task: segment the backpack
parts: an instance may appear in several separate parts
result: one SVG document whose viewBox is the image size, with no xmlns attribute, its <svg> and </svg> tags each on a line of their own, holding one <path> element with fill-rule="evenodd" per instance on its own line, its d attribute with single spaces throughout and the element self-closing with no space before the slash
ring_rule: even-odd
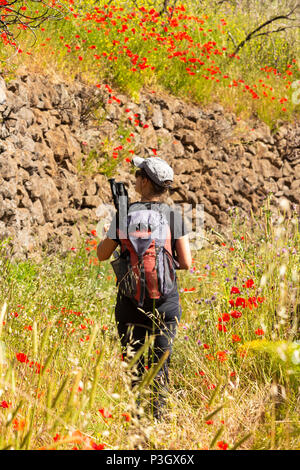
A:
<svg viewBox="0 0 300 470">
<path fill-rule="evenodd" d="M 120 293 L 133 300 L 139 307 L 143 305 L 146 295 L 152 299 L 159 299 L 166 296 L 172 292 L 176 284 L 176 275 L 175 270 L 178 264 L 172 255 L 171 234 L 170 226 L 166 216 L 160 211 L 150 208 L 141 208 L 140 203 L 134 203 L 140 206 L 135 208 L 133 203 L 127 215 L 127 225 L 126 232 L 117 226 L 117 233 L 121 248 L 121 252 L 119 258 L 111 262 L 116 275 Z"/>
</svg>

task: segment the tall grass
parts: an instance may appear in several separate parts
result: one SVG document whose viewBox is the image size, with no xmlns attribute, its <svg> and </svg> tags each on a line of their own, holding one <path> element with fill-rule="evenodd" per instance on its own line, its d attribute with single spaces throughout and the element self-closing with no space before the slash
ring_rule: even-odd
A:
<svg viewBox="0 0 300 470">
<path fill-rule="evenodd" d="M 279 12 L 281 7 L 261 9 L 253 2 L 253 9 L 246 9 L 225 5 L 216 9 L 214 3 L 204 2 L 197 4 L 186 2 L 177 6 L 172 15 L 158 15 L 160 9 L 157 4 L 118 2 L 107 5 L 84 1 L 76 5 L 63 2 L 66 16 L 59 22 L 46 22 L 36 33 L 37 40 L 33 48 L 31 35 L 27 30 L 19 35 L 19 52 L 8 61 L 7 73 L 11 72 L 12 67 L 27 66 L 50 74 L 56 72 L 64 75 L 67 80 L 81 78 L 95 85 L 104 80 L 138 100 L 139 93 L 144 87 L 156 90 L 163 89 L 184 99 L 205 105 L 218 101 L 227 108 L 245 117 L 257 116 L 273 127 L 278 119 L 291 120 L 299 111 L 299 105 L 294 85 L 299 77 L 299 65 L 297 61 L 299 54 L 299 39 L 297 31 L 292 29 L 256 38 L 246 43 L 237 56 L 232 57 L 235 46 L 243 40 L 247 33 L 271 16 Z M 9 56 L 11 48 L 1 45 L 1 58 Z"/>
<path fill-rule="evenodd" d="M 1 322 L 0 447 L 19 449 L 131 449 L 135 448 L 150 449 L 295 449 L 299 448 L 299 260 L 300 238 L 296 214 L 282 214 L 276 219 L 266 210 L 247 228 L 233 216 L 232 238 L 226 238 L 222 234 L 206 233 L 207 245 L 194 253 L 191 272 L 178 272 L 180 294 L 183 313 L 175 341 L 171 365 L 171 382 L 165 418 L 159 425 L 152 419 L 149 393 L 153 374 L 150 370 L 144 380 L 140 410 L 135 403 L 136 396 L 131 390 L 129 382 L 139 356 L 127 363 L 123 359 L 114 319 L 116 290 L 113 272 L 108 262 L 96 263 L 92 246 L 97 244 L 92 234 L 66 256 L 45 256 L 39 264 L 32 261 L 13 261 L 7 256 L 8 246 L 3 241 L 1 251 L 0 296 Z"/>
</svg>

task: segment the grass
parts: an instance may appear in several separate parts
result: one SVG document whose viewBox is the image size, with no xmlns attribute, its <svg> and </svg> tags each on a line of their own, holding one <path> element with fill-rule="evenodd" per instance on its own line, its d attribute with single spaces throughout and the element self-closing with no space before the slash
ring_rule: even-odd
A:
<svg viewBox="0 0 300 470">
<path fill-rule="evenodd" d="M 149 408 L 149 384 L 142 389 L 141 420 L 136 419 L 135 397 L 128 383 L 138 357 L 132 360 L 129 367 L 124 363 L 114 320 L 114 308 L 116 293 L 114 276 L 109 262 L 97 263 L 94 250 L 98 240 L 91 234 L 64 257 L 60 255 L 44 256 L 41 262 L 26 261 L 14 262 L 7 255 L 10 244 L 2 242 L 0 279 L 2 288 L 0 297 L 2 358 L 1 362 L 0 433 L 0 448 L 29 449 L 132 449 L 136 447 L 144 449 L 299 449 L 299 329 L 297 313 L 299 306 L 299 231 L 295 214 L 285 215 L 273 220 L 267 210 L 252 222 L 251 230 L 246 230 L 245 225 L 233 218 L 232 238 L 207 232 L 207 245 L 193 253 L 193 266 L 190 272 L 178 272 L 181 302 L 183 313 L 175 342 L 171 365 L 171 382 L 165 421 L 160 424 L 153 422 Z M 144 383 L 151 382 L 151 370 Z"/>
<path fill-rule="evenodd" d="M 37 41 L 32 48 L 32 37 L 27 31 L 19 36 L 19 53 L 10 59 L 2 71 L 10 76 L 12 68 L 26 65 L 31 68 L 51 74 L 62 73 L 68 81 L 80 78 L 94 85 L 106 81 L 138 101 L 140 91 L 145 88 L 157 90 L 163 89 L 186 100 L 205 106 L 216 101 L 243 118 L 257 117 L 273 127 L 278 120 L 290 121 L 299 116 L 299 105 L 297 97 L 297 81 L 300 77 L 297 59 L 299 55 L 299 37 L 296 30 L 291 29 L 280 33 L 263 36 L 248 42 L 239 52 L 239 56 L 231 57 L 235 44 L 240 43 L 249 31 L 280 10 L 280 6 L 260 10 L 259 5 L 250 10 L 225 6 L 216 11 L 213 2 L 202 2 L 200 7 L 187 2 L 177 7 L 170 21 L 164 16 L 157 16 L 158 4 L 152 8 L 144 3 L 138 8 L 130 3 L 117 2 L 104 8 L 104 2 L 96 6 L 87 2 L 81 2 L 79 7 L 63 2 L 67 9 L 65 18 L 59 22 L 46 22 L 36 31 Z M 1 46 L 1 57 L 5 58 L 12 53 L 7 44 Z"/>
<path fill-rule="evenodd" d="M 0 270 L 0 449 L 132 449 L 138 447 L 145 449 L 299 449 L 299 256 L 300 242 L 297 215 L 285 210 L 274 219 L 267 205 L 256 219 L 251 215 L 249 227 L 237 212 L 232 213 L 232 236 L 207 232 L 205 247 L 193 253 L 193 266 L 190 272 L 178 272 L 183 315 L 178 328 L 171 365 L 171 381 L 166 420 L 157 426 L 149 411 L 149 387 L 154 372 L 149 370 L 142 393 L 141 420 L 136 419 L 135 396 L 128 386 L 138 358 L 133 358 L 129 366 L 124 363 L 114 320 L 115 279 L 109 262 L 99 263 L 94 252 L 98 240 L 91 233 L 67 254 L 44 254 L 40 262 L 10 259 L 10 240 L 1 242 Z M 270 42 L 248 44 L 242 51 L 240 59 L 227 57 L 228 32 L 239 42 L 243 33 L 259 19 L 241 11 L 213 12 L 212 3 L 199 7 L 194 18 L 180 18 L 180 10 L 172 18 L 179 22 L 164 30 L 163 20 L 148 19 L 142 10 L 119 11 L 112 6 L 106 11 L 112 15 L 98 24 L 99 15 L 89 19 L 81 13 L 57 24 L 47 23 L 37 33 L 37 43 L 31 51 L 28 35 L 20 36 L 23 50 L 4 65 L 2 72 L 9 80 L 14 67 L 29 67 L 33 70 L 64 75 L 70 81 L 80 78 L 96 86 L 104 80 L 138 100 L 141 89 L 166 90 L 182 98 L 205 105 L 215 101 L 245 117 L 255 114 L 273 127 L 278 119 L 293 120 L 299 109 L 292 99 L 295 89 L 292 85 L 299 76 L 296 46 L 293 56 L 285 44 L 292 45 L 292 36 L 277 36 L 274 46 L 280 58 L 273 64 Z M 80 162 L 82 174 L 104 171 L 109 177 L 118 163 L 115 143 L 107 142 L 105 148 L 95 149 Z M 124 159 L 135 143 L 120 141 Z M 118 138 L 128 139 L 130 129 L 122 122 Z M 181 58 L 203 58 L 204 64 L 189 62 L 190 72 Z M 131 11 L 126 34 L 117 32 Z M 1 58 L 9 54 L 8 48 L 1 45 Z M 85 9 L 91 9 L 87 3 L 81 2 Z M 145 29 L 142 37 L 141 19 Z"/>
</svg>

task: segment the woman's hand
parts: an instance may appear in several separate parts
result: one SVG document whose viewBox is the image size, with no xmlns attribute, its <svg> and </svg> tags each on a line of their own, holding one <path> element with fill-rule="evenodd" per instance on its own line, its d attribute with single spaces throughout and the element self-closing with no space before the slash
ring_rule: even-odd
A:
<svg viewBox="0 0 300 470">
<path fill-rule="evenodd" d="M 99 260 L 99 261 L 103 261 L 109 259 L 113 252 L 117 247 L 118 243 L 113 240 L 109 238 L 106 238 L 100 242 L 97 247 L 97 256 Z"/>
</svg>

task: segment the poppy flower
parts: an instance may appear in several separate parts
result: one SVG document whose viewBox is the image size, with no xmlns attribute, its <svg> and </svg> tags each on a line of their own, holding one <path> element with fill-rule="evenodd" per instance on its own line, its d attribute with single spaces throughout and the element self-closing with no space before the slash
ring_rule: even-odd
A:
<svg viewBox="0 0 300 470">
<path fill-rule="evenodd" d="M 22 353 L 17 353 L 16 356 L 17 360 L 22 363 L 28 363 L 29 361 L 29 360 L 26 354 Z"/>
<path fill-rule="evenodd" d="M 244 285 L 243 283 L 243 287 L 250 288 L 254 288 L 255 286 L 254 287 L 254 283 L 253 279 L 249 279 Z"/>
<path fill-rule="evenodd" d="M 131 419 L 131 417 L 129 413 L 122 413 L 122 415 L 125 419 L 126 422 L 129 422 Z"/>
<path fill-rule="evenodd" d="M 92 449 L 95 450 L 102 450 L 106 447 L 105 446 L 104 444 L 97 444 L 93 441 L 91 441 L 90 444 Z"/>
<path fill-rule="evenodd" d="M 13 421 L 13 429 L 17 431 L 22 431 L 24 429 L 26 422 L 25 420 L 20 420 L 19 422 L 19 420 L 15 418 Z"/>
<path fill-rule="evenodd" d="M 231 289 L 230 294 L 240 294 L 240 290 L 236 287 L 233 286 Z"/>
<path fill-rule="evenodd" d="M 230 314 L 232 318 L 236 318 L 236 319 L 241 317 L 242 315 L 242 313 L 238 311 L 235 310 L 230 313 Z"/>
<path fill-rule="evenodd" d="M 217 326 L 218 329 L 221 333 L 221 331 L 226 332 L 227 332 L 227 328 L 225 327 L 226 326 L 219 323 Z"/>
<path fill-rule="evenodd" d="M 217 445 L 219 449 L 223 450 L 227 450 L 228 446 L 228 444 L 223 441 L 219 441 L 218 443 L 217 441 Z"/>
<path fill-rule="evenodd" d="M 236 300 L 235 305 L 236 307 L 241 306 L 244 308 L 246 307 L 246 300 L 244 298 L 238 297 Z"/>
<path fill-rule="evenodd" d="M 227 353 L 224 351 L 219 351 L 215 354 L 217 354 L 217 357 L 220 362 L 224 362 L 228 359 L 227 357 Z"/>
<path fill-rule="evenodd" d="M 222 320 L 220 321 L 227 322 L 230 320 L 230 315 L 228 313 L 224 313 L 222 316 Z"/>
<path fill-rule="evenodd" d="M 232 335 L 232 341 L 235 342 L 240 342 L 241 340 L 241 338 L 237 335 L 233 334 L 235 335 Z"/>
<path fill-rule="evenodd" d="M 103 408 L 98 410 L 103 417 L 106 418 L 112 418 L 112 417 L 111 413 L 107 410 L 106 410 Z"/>
<path fill-rule="evenodd" d="M 257 336 L 261 336 L 265 334 L 263 330 L 264 329 L 259 329 L 259 327 L 256 331 L 255 329 L 255 333 Z"/>
</svg>

